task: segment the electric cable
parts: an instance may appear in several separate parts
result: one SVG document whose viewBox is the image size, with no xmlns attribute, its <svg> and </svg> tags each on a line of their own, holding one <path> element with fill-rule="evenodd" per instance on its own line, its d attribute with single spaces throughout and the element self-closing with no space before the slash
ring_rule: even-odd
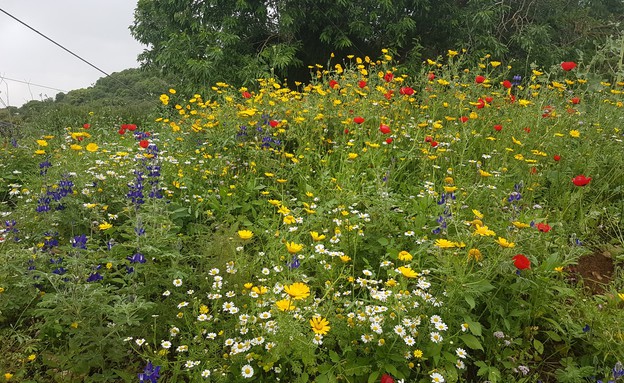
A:
<svg viewBox="0 0 624 383">
<path fill-rule="evenodd" d="M 59 47 L 72 55 L 90 66 L 95 69 L 107 76 L 111 76 L 109 74 L 95 65 L 73 52 L 37 30 L 1 8 L 0 7 L 0 11 L 31 30 Z"/>
</svg>

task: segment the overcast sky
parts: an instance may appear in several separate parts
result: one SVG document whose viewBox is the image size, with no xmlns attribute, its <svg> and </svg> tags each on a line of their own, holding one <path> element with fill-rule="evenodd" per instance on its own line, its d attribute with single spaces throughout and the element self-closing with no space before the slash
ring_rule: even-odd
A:
<svg viewBox="0 0 624 383">
<path fill-rule="evenodd" d="M 109 74 L 133 67 L 138 67 L 137 56 L 145 48 L 132 38 L 128 28 L 132 23 L 137 0 L 0 0 L 0 8 L 32 27 Z M 0 11 L 0 109 L 6 104 L 19 106 L 30 100 L 56 96 L 59 90 L 43 88 L 42 86 L 59 89 L 66 92 L 74 89 L 85 88 L 94 84 L 103 74 L 34 32 Z"/>
</svg>

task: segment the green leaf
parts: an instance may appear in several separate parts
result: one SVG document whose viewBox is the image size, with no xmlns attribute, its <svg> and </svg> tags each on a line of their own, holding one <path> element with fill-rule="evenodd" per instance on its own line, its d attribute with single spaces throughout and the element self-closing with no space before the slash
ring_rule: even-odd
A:
<svg viewBox="0 0 624 383">
<path fill-rule="evenodd" d="M 468 347 L 472 349 L 476 349 L 484 351 L 483 350 L 483 348 L 481 344 L 478 339 L 474 336 L 470 334 L 465 334 L 460 336 L 460 338 L 466 345 Z"/>
<path fill-rule="evenodd" d="M 331 350 L 330 350 L 329 354 L 331 362 L 338 363 L 340 361 L 340 357 L 339 356 L 335 351 Z"/>
<path fill-rule="evenodd" d="M 468 324 L 468 328 L 473 335 L 477 336 L 481 336 L 482 334 L 482 327 L 480 323 L 472 320 L 468 317 L 464 317 L 464 321 Z"/>
<path fill-rule="evenodd" d="M 561 341 L 561 337 L 555 332 L 550 330 L 544 332 L 549 336 L 549 338 L 556 342 L 560 342 Z"/>
<path fill-rule="evenodd" d="M 535 349 L 540 355 L 542 354 L 544 350 L 544 346 L 539 340 L 535 339 L 534 338 L 533 345 Z"/>
<path fill-rule="evenodd" d="M 399 376 L 399 373 L 395 366 L 391 364 L 386 364 L 384 367 L 385 371 L 394 376 Z"/>
<path fill-rule="evenodd" d="M 467 302 L 471 309 L 474 309 L 476 305 L 474 297 L 473 297 L 470 295 L 466 295 L 464 298 L 466 302 Z"/>
<path fill-rule="evenodd" d="M 368 379 L 368 383 L 372 383 L 376 382 L 380 374 L 380 372 L 378 371 L 374 371 L 374 372 L 370 374 Z"/>
<path fill-rule="evenodd" d="M 496 383 L 499 381 L 500 381 L 501 376 L 501 372 L 497 369 L 494 367 L 490 367 L 489 371 L 488 378 L 491 383 Z"/>
</svg>

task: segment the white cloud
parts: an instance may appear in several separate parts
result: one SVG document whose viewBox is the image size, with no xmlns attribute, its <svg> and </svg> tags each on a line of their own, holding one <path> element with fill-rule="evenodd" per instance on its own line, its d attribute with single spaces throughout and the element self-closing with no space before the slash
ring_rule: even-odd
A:
<svg viewBox="0 0 624 383">
<path fill-rule="evenodd" d="M 136 56 L 143 51 L 144 47 L 134 40 L 128 28 L 132 23 L 137 0 L 3 0 L 0 4 L 0 8 L 14 16 L 109 74 L 137 66 Z M 103 74 L 3 13 L 0 12 L 0 77 L 22 81 L 68 91 L 93 85 Z M 7 80 L 0 79 L 0 106 L 8 101 L 11 105 L 18 106 L 32 99 L 54 97 L 57 91 Z"/>
</svg>

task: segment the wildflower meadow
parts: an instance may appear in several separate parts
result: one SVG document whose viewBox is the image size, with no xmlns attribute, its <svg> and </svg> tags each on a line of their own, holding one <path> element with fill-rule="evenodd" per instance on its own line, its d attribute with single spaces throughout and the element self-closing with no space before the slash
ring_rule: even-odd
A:
<svg viewBox="0 0 624 383">
<path fill-rule="evenodd" d="M 624 372 L 624 285 L 621 262 L 624 258 L 624 80 L 599 75 L 579 61 L 517 74 L 512 66 L 488 56 L 469 63 L 458 50 L 424 62 L 420 72 L 405 72 L 385 49 L 378 58 L 348 56 L 310 67 L 311 82 L 289 84 L 274 78 L 257 79 L 257 87 L 242 88 L 217 82 L 210 93 L 185 97 L 170 88 L 153 101 L 159 112 L 147 119 L 131 120 L 92 111 L 62 130 L 51 131 L 43 124 L 21 134 L 3 137 L 0 153 L 0 351 L 0 381 L 23 382 L 493 382 L 574 382 L 623 381 Z"/>
</svg>

